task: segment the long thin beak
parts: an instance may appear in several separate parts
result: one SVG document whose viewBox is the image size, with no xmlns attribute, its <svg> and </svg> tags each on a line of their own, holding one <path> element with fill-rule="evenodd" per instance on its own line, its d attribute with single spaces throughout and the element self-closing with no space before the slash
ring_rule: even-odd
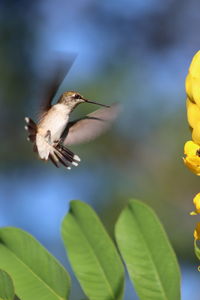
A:
<svg viewBox="0 0 200 300">
<path fill-rule="evenodd" d="M 110 106 L 99 103 L 85 99 L 84 100 L 85 102 L 98 105 L 101 106 L 109 108 Z"/>
</svg>

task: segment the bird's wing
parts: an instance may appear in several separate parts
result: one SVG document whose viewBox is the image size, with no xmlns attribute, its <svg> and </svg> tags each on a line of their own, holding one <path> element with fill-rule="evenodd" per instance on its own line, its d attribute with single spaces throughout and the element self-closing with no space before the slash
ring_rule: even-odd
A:
<svg viewBox="0 0 200 300">
<path fill-rule="evenodd" d="M 46 80 L 46 84 L 44 84 L 45 88 L 42 98 L 43 98 L 41 108 L 41 115 L 45 114 L 46 111 L 51 107 L 52 101 L 59 87 L 67 74 L 72 66 L 73 63 L 76 57 L 74 54 L 73 56 L 67 57 L 67 59 L 60 58 L 56 64 L 56 68 L 55 66 L 52 71 L 52 76 L 50 76 L 50 80 Z"/>
<path fill-rule="evenodd" d="M 108 108 L 102 108 L 95 111 L 83 118 L 75 121 L 69 122 L 67 127 L 62 136 L 64 146 L 67 145 L 79 144 L 80 143 L 87 142 L 94 139 L 100 135 L 108 129 L 112 123 L 117 117 L 120 111 L 121 111 L 121 107 L 119 103 L 114 103 Z"/>
</svg>

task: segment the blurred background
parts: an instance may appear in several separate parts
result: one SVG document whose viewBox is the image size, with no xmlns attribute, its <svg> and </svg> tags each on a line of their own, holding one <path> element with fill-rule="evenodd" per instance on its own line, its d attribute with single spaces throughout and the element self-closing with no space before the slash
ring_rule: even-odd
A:
<svg viewBox="0 0 200 300">
<path fill-rule="evenodd" d="M 129 198 L 138 198 L 151 206 L 156 212 L 163 223 L 178 257 L 182 271 L 182 299 L 199 299 L 199 274 L 197 270 L 198 262 L 193 253 L 193 230 L 199 217 L 189 217 L 189 212 L 193 210 L 192 199 L 200 189 L 200 179 L 191 173 L 183 164 L 182 160 L 184 143 L 191 138 L 186 119 L 184 82 L 191 59 L 200 48 L 200 21 L 199 17 L 200 5 L 199 1 L 173 0 L 164 1 L 154 0 L 123 0 L 113 1 L 77 0 L 72 2 L 47 0 L 36 1 L 15 0 L 0 2 L 0 118 L 1 125 L 0 168 L 0 226 L 16 226 L 28 231 L 33 235 L 70 270 L 60 235 L 60 224 L 68 209 L 70 200 L 79 199 L 88 203 L 96 210 L 112 237 L 114 226 L 119 214 Z M 110 130 L 96 141 L 70 148 L 83 159 L 78 168 L 73 168 L 70 172 L 63 168 L 57 169 L 50 163 L 40 162 L 32 151 L 32 145 L 26 141 L 26 133 L 24 129 L 24 117 L 29 116 L 36 120 L 41 102 L 40 94 L 43 88 L 44 78 L 49 76 L 50 68 L 59 54 L 77 56 L 57 95 L 66 90 L 75 90 L 92 100 L 108 104 L 118 101 L 122 103 L 124 108 L 123 112 Z M 79 106 L 73 116 L 82 116 L 98 108 L 90 104 Z M 72 287 L 71 299 L 81 299 L 83 294 L 75 278 Z M 127 279 L 125 300 L 138 299 Z"/>
</svg>

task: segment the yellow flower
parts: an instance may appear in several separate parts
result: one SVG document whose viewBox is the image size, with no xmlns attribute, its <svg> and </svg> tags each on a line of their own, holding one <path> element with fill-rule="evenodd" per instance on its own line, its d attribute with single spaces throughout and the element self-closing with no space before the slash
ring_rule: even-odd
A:
<svg viewBox="0 0 200 300">
<path fill-rule="evenodd" d="M 199 78 L 200 80 L 200 71 L 199 73 L 200 69 L 199 71 L 200 67 L 200 50 L 198 51 L 197 51 L 193 57 L 192 61 L 189 68 L 189 73 L 191 73 L 193 77 Z"/>
<path fill-rule="evenodd" d="M 196 156 L 197 154 L 197 152 L 200 148 L 200 146 L 196 144 L 192 141 L 188 141 L 185 143 L 184 150 L 184 154 L 188 156 Z"/>
<path fill-rule="evenodd" d="M 195 207 L 195 211 L 194 211 L 189 214 L 194 215 L 200 214 L 200 193 L 198 193 L 193 199 L 193 203 Z"/>
<path fill-rule="evenodd" d="M 194 142 L 195 143 L 199 145 L 200 145 L 200 122 L 197 122 L 194 127 L 192 133 L 192 139 Z"/>
<path fill-rule="evenodd" d="M 194 231 L 194 239 L 196 240 L 200 240 L 200 223 L 199 221 L 196 225 L 196 227 Z"/>
<path fill-rule="evenodd" d="M 200 176 L 200 155 L 198 154 L 198 150 L 200 153 L 200 146 L 196 144 L 192 141 L 187 141 L 184 147 L 184 153 L 186 156 L 187 157 L 183 158 L 184 162 L 189 169 L 197 175 Z"/>
<path fill-rule="evenodd" d="M 191 128 L 194 128 L 197 124 L 198 123 L 200 122 L 200 108 L 193 102 L 188 98 L 187 97 L 186 104 L 187 110 L 187 114 L 188 122 Z"/>
<path fill-rule="evenodd" d="M 188 74 L 186 78 L 186 84 L 185 82 L 186 88 L 186 92 L 191 101 L 194 102 L 200 107 L 200 51 L 198 51 L 194 56 L 191 63 Z"/>
</svg>

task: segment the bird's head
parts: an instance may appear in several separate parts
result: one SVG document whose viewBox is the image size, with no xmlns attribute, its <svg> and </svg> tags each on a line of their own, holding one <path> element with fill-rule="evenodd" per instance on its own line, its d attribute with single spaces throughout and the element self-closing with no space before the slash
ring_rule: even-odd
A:
<svg viewBox="0 0 200 300">
<path fill-rule="evenodd" d="M 109 106 L 86 99 L 78 93 L 74 91 L 68 91 L 63 93 L 58 102 L 64 104 L 68 106 L 72 109 L 76 107 L 78 104 L 85 103 L 90 103 L 106 107 L 110 107 Z"/>
</svg>

